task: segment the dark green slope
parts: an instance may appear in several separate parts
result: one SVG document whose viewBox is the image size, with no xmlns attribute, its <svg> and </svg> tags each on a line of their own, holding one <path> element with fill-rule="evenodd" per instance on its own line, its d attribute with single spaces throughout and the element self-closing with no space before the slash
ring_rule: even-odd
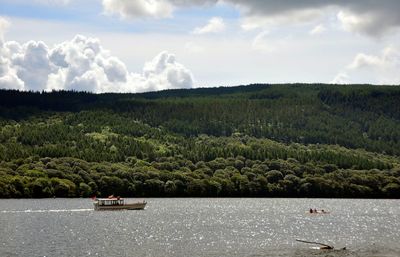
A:
<svg viewBox="0 0 400 257">
<path fill-rule="evenodd" d="M 364 85 L 341 86 L 331 85 L 266 85 L 258 84 L 246 86 L 163 91 L 138 94 L 93 94 L 82 92 L 24 92 L 0 90 L 0 197 L 17 197 L 88 196 L 94 194 L 120 194 L 126 196 L 274 196 L 342 197 L 400 197 L 400 88 Z"/>
</svg>

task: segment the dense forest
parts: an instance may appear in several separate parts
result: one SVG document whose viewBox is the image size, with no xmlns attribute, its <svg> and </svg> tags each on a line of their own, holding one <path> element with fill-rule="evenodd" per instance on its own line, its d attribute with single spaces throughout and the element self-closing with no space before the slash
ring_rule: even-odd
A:
<svg viewBox="0 0 400 257">
<path fill-rule="evenodd" d="M 69 91 L 47 92 L 22 92 L 11 90 L 0 90 L 0 198 L 55 197 L 81 197 L 113 195 L 146 197 L 333 197 L 382 198 L 400 198 L 400 87 L 394 86 L 302 84 L 281 85 L 257 84 L 247 86 L 174 90 L 136 94 L 95 94 Z"/>
</svg>

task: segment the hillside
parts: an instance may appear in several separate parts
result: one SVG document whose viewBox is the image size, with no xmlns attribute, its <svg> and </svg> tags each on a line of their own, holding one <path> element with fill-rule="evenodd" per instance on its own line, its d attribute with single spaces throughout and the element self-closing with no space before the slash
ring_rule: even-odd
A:
<svg viewBox="0 0 400 257">
<path fill-rule="evenodd" d="M 81 92 L 24 92 L 0 90 L 0 197 L 72 197 L 110 194 L 128 196 L 198 196 L 347 197 L 400 198 L 400 88 L 364 85 L 341 86 L 333 85 L 260 85 L 163 91 L 139 94 L 93 94 Z"/>
</svg>

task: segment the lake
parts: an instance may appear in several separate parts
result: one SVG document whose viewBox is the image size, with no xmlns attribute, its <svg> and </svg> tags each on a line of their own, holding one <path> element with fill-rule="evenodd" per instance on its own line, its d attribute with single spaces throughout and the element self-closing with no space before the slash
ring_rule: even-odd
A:
<svg viewBox="0 0 400 257">
<path fill-rule="evenodd" d="M 91 199 L 22 199 L 0 200 L 0 257 L 64 256 L 235 256 L 400 256 L 400 200 L 321 199 L 233 198 L 148 198 L 146 209 L 142 211 L 93 211 Z M 297 239 L 327 243 L 337 248 L 348 247 L 345 251 L 339 250 L 327 251 L 311 249 L 314 245 L 296 242 Z M 331 214 L 312 215 L 305 213 L 310 208 L 324 209 Z"/>
</svg>

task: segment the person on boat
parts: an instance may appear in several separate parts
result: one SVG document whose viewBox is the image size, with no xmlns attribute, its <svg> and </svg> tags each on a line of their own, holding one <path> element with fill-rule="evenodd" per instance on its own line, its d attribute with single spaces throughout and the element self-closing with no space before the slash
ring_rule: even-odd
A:
<svg viewBox="0 0 400 257">
<path fill-rule="evenodd" d="M 321 213 L 325 213 L 324 214 L 326 213 L 323 208 L 321 211 Z"/>
<path fill-rule="evenodd" d="M 313 213 L 318 213 L 317 209 L 314 208 Z"/>
<path fill-rule="evenodd" d="M 311 208 L 310 207 L 309 213 L 313 213 L 313 209 Z"/>
</svg>

